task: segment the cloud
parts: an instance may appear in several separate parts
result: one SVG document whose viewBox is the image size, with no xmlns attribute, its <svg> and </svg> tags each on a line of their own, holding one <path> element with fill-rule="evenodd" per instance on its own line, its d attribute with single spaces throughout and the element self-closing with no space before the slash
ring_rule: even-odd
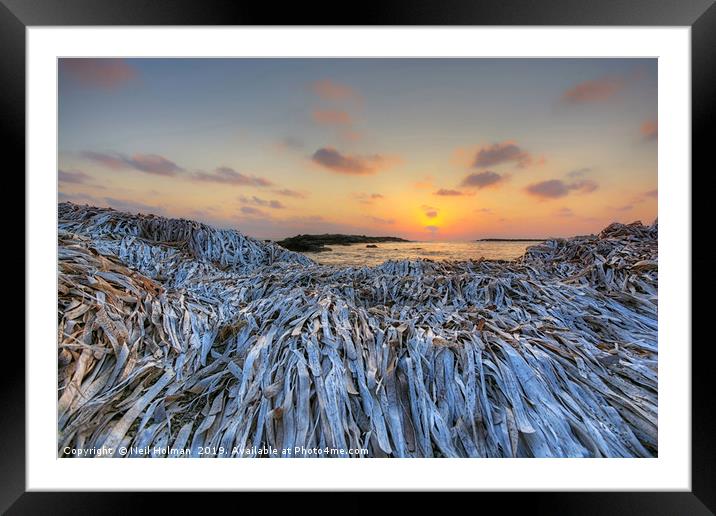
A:
<svg viewBox="0 0 716 516">
<path fill-rule="evenodd" d="M 379 217 L 371 216 L 367 218 L 372 222 L 378 224 L 384 224 L 388 225 L 393 224 L 395 223 L 395 219 L 384 219 Z"/>
<path fill-rule="evenodd" d="M 108 168 L 115 169 L 122 169 L 128 166 L 125 160 L 121 155 L 101 153 L 90 151 L 85 151 L 80 153 L 83 158 L 100 164 Z"/>
<path fill-rule="evenodd" d="M 571 171 L 567 173 L 567 176 L 571 178 L 576 178 L 583 177 L 592 171 L 592 169 L 588 167 L 584 167 L 582 168 L 576 169 Z"/>
<path fill-rule="evenodd" d="M 78 193 L 68 194 L 60 191 L 57 198 L 61 202 L 70 201 L 76 203 L 100 207 L 109 207 L 115 210 L 136 213 L 153 214 L 164 215 L 166 210 L 161 206 L 145 204 L 135 200 L 110 197 L 96 197 L 88 194 Z"/>
<path fill-rule="evenodd" d="M 383 199 L 384 197 L 382 194 L 378 193 L 366 194 L 368 193 L 356 193 L 352 196 L 362 204 L 373 204 L 374 200 Z"/>
<path fill-rule="evenodd" d="M 211 182 L 224 184 L 263 187 L 271 186 L 274 184 L 267 179 L 251 175 L 247 175 L 240 173 L 229 167 L 223 167 L 216 168 L 213 173 L 209 173 L 201 171 L 197 172 L 192 176 L 194 180 L 202 182 Z"/>
<path fill-rule="evenodd" d="M 207 221 L 214 217 L 217 211 L 214 207 L 207 207 L 203 209 L 194 209 L 189 211 L 188 215 L 191 219 L 202 220 L 206 220 Z"/>
<path fill-rule="evenodd" d="M 262 199 L 256 196 L 252 196 L 250 199 L 244 196 L 239 196 L 239 202 L 243 204 L 249 204 L 257 206 L 266 207 L 274 209 L 284 209 L 285 207 L 280 201 L 276 200 L 268 200 Z"/>
<path fill-rule="evenodd" d="M 568 189 L 583 193 L 589 193 L 593 192 L 598 189 L 598 185 L 595 181 L 587 179 L 583 179 L 572 183 L 568 185 Z"/>
<path fill-rule="evenodd" d="M 434 234 L 439 231 L 440 228 L 438 226 L 432 225 L 428 225 L 424 228 L 428 231 Z"/>
<path fill-rule="evenodd" d="M 433 195 L 442 196 L 463 196 L 468 194 L 458 190 L 441 188 L 433 193 Z"/>
<path fill-rule="evenodd" d="M 628 204 L 620 206 L 611 208 L 617 211 L 624 212 L 632 210 L 635 207 L 631 204 Z"/>
<path fill-rule="evenodd" d="M 109 206 L 117 210 L 138 213 L 164 214 L 164 210 L 162 207 L 145 204 L 137 201 L 110 197 L 105 197 L 104 199 Z"/>
<path fill-rule="evenodd" d="M 363 135 L 361 132 L 355 131 L 350 129 L 346 129 L 342 131 L 341 130 L 340 135 L 341 139 L 348 142 L 356 142 L 362 139 Z"/>
<path fill-rule="evenodd" d="M 273 193 L 287 197 L 296 198 L 306 198 L 307 194 L 297 191 L 285 188 L 283 189 L 279 189 L 273 190 Z"/>
<path fill-rule="evenodd" d="M 628 203 L 633 205 L 642 203 L 650 199 L 658 199 L 658 192 L 657 188 L 652 190 L 640 192 L 632 196 L 632 197 Z"/>
<path fill-rule="evenodd" d="M 60 169 L 58 171 L 58 178 L 59 182 L 66 183 L 81 184 L 85 184 L 92 178 L 87 174 L 78 170 L 70 170 L 68 171 Z"/>
<path fill-rule="evenodd" d="M 100 164 L 108 168 L 115 169 L 131 169 L 151 174 L 167 176 L 173 176 L 184 170 L 175 163 L 162 156 L 155 154 L 136 154 L 129 156 L 118 153 L 103 153 L 91 151 L 85 151 L 80 154 L 86 159 Z"/>
<path fill-rule="evenodd" d="M 136 154 L 126 160 L 129 165 L 138 170 L 152 174 L 172 176 L 183 169 L 177 165 L 177 164 L 161 156 L 153 154 Z"/>
<path fill-rule="evenodd" d="M 277 142 L 277 146 L 281 149 L 299 150 L 305 147 L 305 143 L 300 139 L 293 137 L 284 137 Z"/>
<path fill-rule="evenodd" d="M 292 222 L 305 223 L 303 222 L 308 223 L 321 222 L 326 221 L 324 217 L 320 215 L 311 215 L 307 216 L 301 216 L 292 218 Z"/>
<path fill-rule="evenodd" d="M 323 167 L 338 173 L 353 175 L 368 175 L 376 173 L 380 167 L 386 163 L 386 159 L 380 155 L 364 156 L 357 156 L 345 155 L 333 148 L 319 148 L 311 157 L 312 161 Z"/>
<path fill-rule="evenodd" d="M 352 124 L 351 116 L 346 111 L 332 110 L 315 110 L 312 114 L 313 122 L 324 125 L 339 125 L 348 126 Z"/>
<path fill-rule="evenodd" d="M 504 179 L 501 175 L 491 171 L 485 171 L 478 173 L 472 173 L 468 175 L 462 180 L 461 185 L 463 187 L 480 189 L 497 184 Z"/>
<path fill-rule="evenodd" d="M 598 184 L 591 180 L 582 180 L 571 183 L 567 183 L 558 179 L 552 179 L 529 185 L 526 189 L 529 194 L 539 197 L 546 198 L 558 198 L 566 196 L 572 191 L 582 193 L 590 193 L 598 189 Z"/>
<path fill-rule="evenodd" d="M 648 120 L 643 122 L 640 128 L 641 135 L 645 141 L 653 141 L 658 139 L 658 122 L 655 120 Z"/>
<path fill-rule="evenodd" d="M 332 127 L 336 129 L 338 137 L 343 141 L 350 142 L 354 142 L 358 141 L 362 138 L 362 134 L 354 129 L 352 116 L 347 111 L 328 109 L 326 110 L 314 110 L 312 113 L 313 122 L 319 125 Z"/>
<path fill-rule="evenodd" d="M 311 86 L 314 93 L 323 100 L 338 101 L 361 101 L 361 97 L 354 89 L 349 86 L 332 81 L 328 79 L 315 81 Z"/>
<path fill-rule="evenodd" d="M 492 211 L 490 208 L 477 208 L 479 209 L 475 209 L 474 212 L 479 213 L 484 213 L 488 214 L 493 212 Z"/>
<path fill-rule="evenodd" d="M 555 212 L 555 216 L 568 218 L 574 216 L 574 214 L 573 210 L 567 207 L 563 207 L 561 208 Z"/>
<path fill-rule="evenodd" d="M 419 181 L 413 183 L 413 187 L 420 190 L 431 189 L 433 188 L 434 178 L 431 176 L 425 176 Z"/>
<path fill-rule="evenodd" d="M 81 193 L 67 193 L 60 191 L 58 194 L 58 202 L 65 202 L 69 201 L 75 203 L 87 204 L 97 206 L 104 206 L 107 204 L 101 199 L 87 194 Z"/>
<path fill-rule="evenodd" d="M 108 90 L 115 89 L 139 76 L 137 70 L 124 59 L 110 58 L 61 58 L 59 62 L 59 71 L 77 83 L 87 87 Z"/>
<path fill-rule="evenodd" d="M 554 179 L 556 180 L 549 180 L 529 185 L 527 188 L 528 193 L 538 197 L 551 198 L 557 198 L 566 196 L 569 192 L 569 188 L 563 181 Z"/>
<path fill-rule="evenodd" d="M 607 101 L 613 97 L 624 88 L 625 80 L 619 77 L 603 77 L 597 79 L 584 81 L 579 83 L 565 91 L 562 96 L 561 101 L 567 104 L 581 104 Z"/>
<path fill-rule="evenodd" d="M 260 209 L 249 206 L 243 206 L 240 210 L 242 213 L 247 215 L 261 217 L 268 217 L 268 214 L 261 210 Z"/>
<path fill-rule="evenodd" d="M 532 158 L 530 154 L 522 149 L 516 144 L 510 141 L 506 141 L 483 147 L 477 150 L 472 165 L 473 168 L 482 168 L 494 166 L 506 163 L 512 163 L 521 168 L 528 166 L 532 163 Z"/>
<path fill-rule="evenodd" d="M 438 209 L 431 206 L 425 205 L 421 206 L 421 207 L 425 215 L 429 218 L 434 218 L 438 216 Z"/>
</svg>

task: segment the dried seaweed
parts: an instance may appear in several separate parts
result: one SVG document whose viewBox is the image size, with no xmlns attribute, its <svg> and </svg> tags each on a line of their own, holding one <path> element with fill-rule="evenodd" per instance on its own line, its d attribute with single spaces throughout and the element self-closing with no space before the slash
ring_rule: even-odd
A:
<svg viewBox="0 0 716 516">
<path fill-rule="evenodd" d="M 300 254 L 229 231 L 191 221 L 125 213 L 64 203 L 59 205 L 58 408 L 58 455 L 68 456 L 67 450 L 106 447 L 149 448 L 151 456 L 167 457 L 170 449 L 189 449 L 191 456 L 258 456 L 261 449 L 290 450 L 289 456 L 312 456 L 315 448 L 339 450 L 331 456 L 406 457 L 649 457 L 657 454 L 657 226 L 612 224 L 599 235 L 545 242 L 530 248 L 519 261 L 434 262 L 430 260 L 391 262 L 372 268 L 323 267 Z"/>
</svg>

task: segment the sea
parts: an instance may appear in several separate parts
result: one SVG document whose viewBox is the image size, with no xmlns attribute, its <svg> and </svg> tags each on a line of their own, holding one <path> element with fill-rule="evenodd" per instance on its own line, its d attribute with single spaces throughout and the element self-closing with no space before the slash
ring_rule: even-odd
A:
<svg viewBox="0 0 716 516">
<path fill-rule="evenodd" d="M 332 250 L 318 253 L 305 253 L 320 264 L 327 265 L 356 267 L 367 266 L 377 266 L 389 260 L 411 260 L 422 259 L 455 261 L 476 260 L 480 258 L 511 260 L 522 256 L 527 248 L 540 243 L 536 241 L 517 241 L 497 242 L 493 241 L 479 242 L 390 242 L 374 244 L 377 248 L 368 248 L 365 243 L 344 246 L 338 245 L 327 245 Z"/>
</svg>

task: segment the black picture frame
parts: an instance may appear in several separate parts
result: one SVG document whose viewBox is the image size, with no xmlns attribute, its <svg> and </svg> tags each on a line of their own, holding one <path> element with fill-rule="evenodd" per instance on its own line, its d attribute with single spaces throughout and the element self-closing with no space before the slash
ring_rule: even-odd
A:
<svg viewBox="0 0 716 516">
<path fill-rule="evenodd" d="M 373 5 L 363 4 L 350 11 L 350 17 L 342 17 L 335 3 L 330 6 L 300 3 L 281 5 L 215 0 L 121 0 L 0 0 L 0 119 L 6 156 L 13 156 L 14 170 L 25 170 L 25 29 L 32 26 L 133 25 L 404 25 L 544 25 L 691 26 L 692 50 L 692 171 L 684 170 L 684 180 L 692 181 L 692 238 L 709 234 L 708 189 L 703 182 L 706 165 L 713 143 L 715 113 L 714 98 L 716 79 L 716 7 L 713 0 L 544 0 L 540 2 L 527 0 L 385 1 Z M 621 512 L 659 514 L 711 514 L 716 513 L 714 423 L 711 407 L 713 341 L 702 334 L 708 323 L 709 300 L 699 303 L 698 294 L 712 290 L 703 243 L 698 251 L 696 238 L 692 239 L 692 270 L 703 274 L 692 290 L 692 300 L 682 300 L 692 305 L 692 491 L 684 492 L 508 493 L 512 504 L 518 500 L 528 504 L 532 513 L 616 514 Z M 1 375 L 0 438 L 0 510 L 13 514 L 128 513 L 145 507 L 143 497 L 122 493 L 55 493 L 25 492 L 25 371 L 24 354 L 13 348 L 12 365 L 6 364 Z M 163 509 L 185 504 L 183 496 L 172 496 Z M 18 246 L 12 261 L 26 258 Z M 687 347 L 688 342 L 666 344 Z"/>
</svg>

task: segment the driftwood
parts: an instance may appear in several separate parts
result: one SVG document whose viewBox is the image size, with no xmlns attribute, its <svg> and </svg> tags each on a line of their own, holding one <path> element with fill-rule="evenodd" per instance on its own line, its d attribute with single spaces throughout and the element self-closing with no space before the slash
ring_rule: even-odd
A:
<svg viewBox="0 0 716 516">
<path fill-rule="evenodd" d="M 651 457 L 657 455 L 657 226 L 612 224 L 597 236 L 550 241 L 532 247 L 517 261 L 432 262 L 427 260 L 391 262 L 372 268 L 321 267 L 305 256 L 240 234 L 190 221 L 125 213 L 64 203 L 59 205 L 58 408 L 58 456 L 75 456 L 101 449 L 114 456 L 200 456 L 255 457 L 273 449 L 278 456 L 425 457 Z"/>
</svg>

